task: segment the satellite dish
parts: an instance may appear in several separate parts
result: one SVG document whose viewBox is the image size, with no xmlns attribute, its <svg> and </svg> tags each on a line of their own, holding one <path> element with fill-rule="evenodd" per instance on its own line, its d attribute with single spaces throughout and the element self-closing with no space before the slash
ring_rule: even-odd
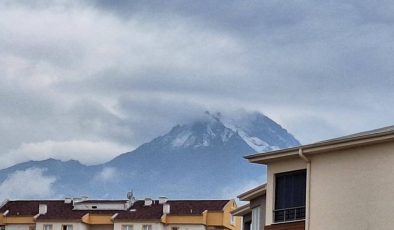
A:
<svg viewBox="0 0 394 230">
<path fill-rule="evenodd" d="M 132 192 L 128 192 L 127 195 L 127 199 L 131 200 L 132 198 L 133 200 L 133 192 L 131 191 Z"/>
</svg>

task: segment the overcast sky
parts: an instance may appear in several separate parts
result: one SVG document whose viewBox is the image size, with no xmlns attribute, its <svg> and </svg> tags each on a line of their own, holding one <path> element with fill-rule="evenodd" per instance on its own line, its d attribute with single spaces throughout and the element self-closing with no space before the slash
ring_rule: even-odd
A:
<svg viewBox="0 0 394 230">
<path fill-rule="evenodd" d="M 0 2 L 0 147 L 1 167 L 30 159 L 39 160 L 52 157 L 64 160 L 73 158 L 88 164 L 103 162 L 123 152 L 128 151 L 158 135 L 163 134 L 175 124 L 188 122 L 204 111 L 257 110 L 274 119 L 303 143 L 307 143 L 360 131 L 392 125 L 394 113 L 394 4 L 390 1 L 280 1 L 276 0 L 254 1 L 83 1 L 61 0 L 53 1 L 5 1 Z"/>
</svg>

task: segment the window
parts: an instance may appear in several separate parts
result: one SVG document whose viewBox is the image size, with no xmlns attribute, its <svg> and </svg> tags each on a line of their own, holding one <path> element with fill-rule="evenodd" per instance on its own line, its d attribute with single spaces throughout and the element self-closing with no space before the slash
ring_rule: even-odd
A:
<svg viewBox="0 0 394 230">
<path fill-rule="evenodd" d="M 142 230 L 152 230 L 152 225 L 143 225 L 142 228 Z"/>
<path fill-rule="evenodd" d="M 231 215 L 230 220 L 230 224 L 234 226 L 236 224 L 236 220 L 234 215 Z"/>
<path fill-rule="evenodd" d="M 35 226 L 29 226 L 29 230 L 35 230 L 36 229 Z"/>
<path fill-rule="evenodd" d="M 260 207 L 255 207 L 257 208 L 253 208 L 252 211 L 251 230 L 259 230 L 260 228 Z"/>
<path fill-rule="evenodd" d="M 62 230 L 73 230 L 73 225 L 62 225 Z"/>
<path fill-rule="evenodd" d="M 43 225 L 43 230 L 52 230 L 53 228 L 52 224 L 47 224 Z"/>
<path fill-rule="evenodd" d="M 122 225 L 122 230 L 133 230 L 133 225 Z"/>
<path fill-rule="evenodd" d="M 277 174 L 275 180 L 275 203 L 274 218 L 274 222 L 282 222 L 289 221 L 300 220 L 305 218 L 306 189 L 306 170 L 299 170 L 295 171 Z"/>
<path fill-rule="evenodd" d="M 179 227 L 171 227 L 171 230 L 179 230 Z"/>
</svg>

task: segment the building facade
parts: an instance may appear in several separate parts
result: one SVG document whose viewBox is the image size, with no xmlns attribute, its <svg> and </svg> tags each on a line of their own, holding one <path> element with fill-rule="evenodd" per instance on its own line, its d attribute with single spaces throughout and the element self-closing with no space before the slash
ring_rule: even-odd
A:
<svg viewBox="0 0 394 230">
<path fill-rule="evenodd" d="M 231 212 L 233 215 L 237 216 L 242 217 L 241 228 L 243 230 L 264 230 L 265 224 L 266 199 L 266 184 L 259 186 L 241 194 L 238 196 L 238 200 L 247 202 L 249 203 L 236 209 Z"/>
<path fill-rule="evenodd" d="M 246 157 L 251 163 L 267 164 L 267 173 L 265 229 L 314 230 L 330 230 L 335 229 L 358 230 L 390 230 L 394 229 L 394 175 L 393 171 L 394 163 L 394 126 L 379 129 L 303 146 L 261 154 L 252 155 Z"/>
</svg>

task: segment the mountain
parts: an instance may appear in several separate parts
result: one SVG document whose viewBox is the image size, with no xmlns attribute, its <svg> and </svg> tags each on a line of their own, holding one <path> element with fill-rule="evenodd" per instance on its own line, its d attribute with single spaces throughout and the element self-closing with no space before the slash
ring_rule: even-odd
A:
<svg viewBox="0 0 394 230">
<path fill-rule="evenodd" d="M 19 164 L 6 169 L 0 170 L 0 181 L 4 181 L 8 175 L 31 168 L 44 168 L 43 175 L 57 178 L 54 185 L 55 194 L 68 195 L 87 195 L 95 197 L 123 197 L 131 188 L 138 194 L 157 197 L 163 195 L 173 198 L 213 198 L 224 197 L 233 191 L 238 191 L 240 186 L 245 186 L 249 181 L 260 180 L 262 184 L 265 176 L 263 166 L 249 164 L 243 157 L 248 154 L 296 146 L 300 143 L 283 128 L 268 117 L 258 113 L 245 114 L 237 117 L 227 117 L 220 114 L 212 114 L 207 112 L 204 117 L 194 122 L 173 127 L 168 133 L 142 145 L 133 151 L 122 154 L 110 161 L 103 164 L 92 166 L 85 166 L 76 161 L 70 161 L 64 162 L 52 159 L 44 161 L 31 161 Z"/>
</svg>

